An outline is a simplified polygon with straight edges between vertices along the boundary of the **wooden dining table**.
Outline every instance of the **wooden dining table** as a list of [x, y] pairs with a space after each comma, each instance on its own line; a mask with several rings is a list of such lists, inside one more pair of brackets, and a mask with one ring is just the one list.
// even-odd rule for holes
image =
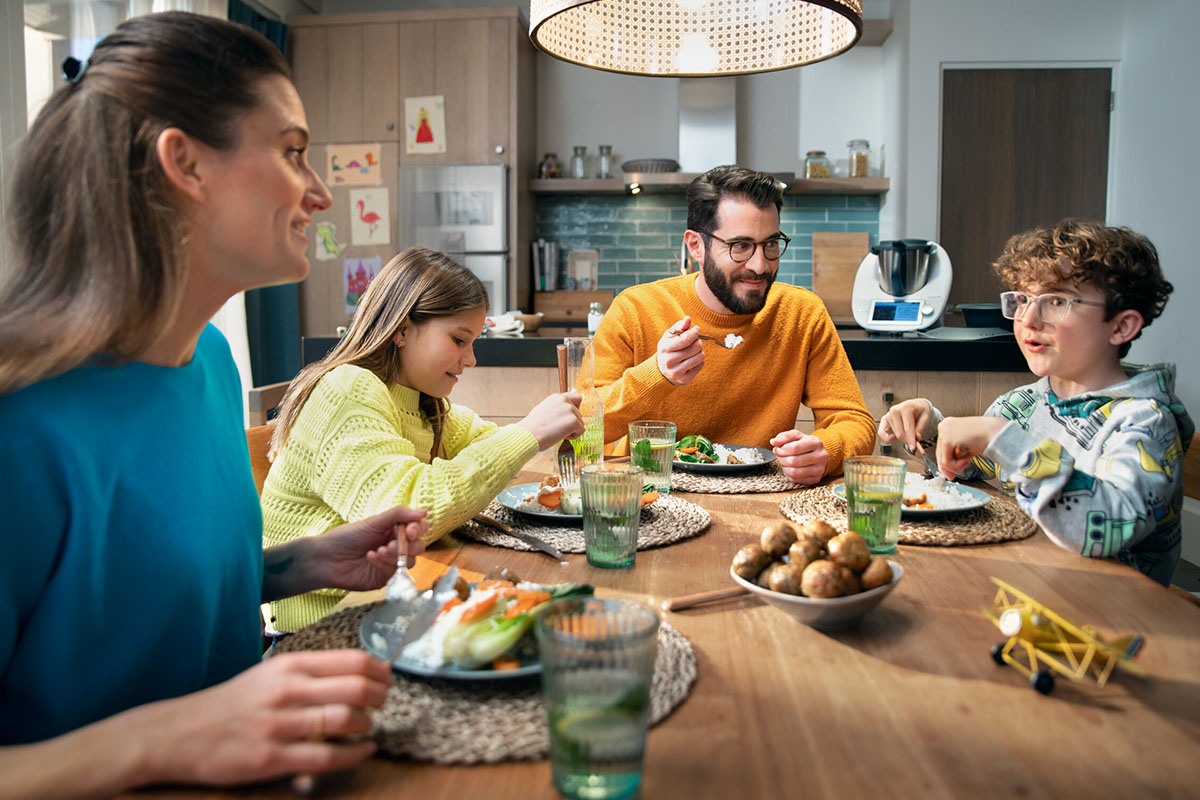
[[[900, 546], [893, 558], [905, 566], [905, 577], [885, 601], [849, 630], [823, 633], [748, 595], [661, 615], [690, 641], [698, 659], [698, 677], [686, 700], [648, 734], [642, 798], [993, 798], [1135, 798], [1200, 796], [1200, 606], [1182, 592], [1167, 589], [1119, 562], [1084, 558], [1058, 547], [1040, 531], [1031, 538], [997, 544], [956, 547]], [[781, 494], [678, 494], [711, 512], [712, 526], [698, 537], [638, 553], [633, 569], [606, 570], [590, 567], [582, 555], [567, 555], [563, 563], [539, 553], [503, 549], [449, 537], [429, 550], [424, 579], [449, 563], [479, 573], [507, 566], [531, 582], [590, 582], [598, 593], [637, 598], [657, 609], [668, 598], [732, 586], [729, 568], [734, 553], [780, 515]], [[989, 648], [1004, 638], [986, 613], [996, 592], [995, 575], [1076, 623], [1093, 625], [1102, 637], [1139, 632], [1146, 642], [1136, 661], [1149, 673], [1145, 679], [1117, 671], [1104, 688], [1059, 678], [1052, 695], [1040, 695], [1017, 670], [994, 663]], [[321, 779], [321, 796], [362, 799], [555, 798], [547, 760], [450, 767], [377, 756], [351, 772]], [[196, 798], [295, 798], [288, 781], [227, 790], [156, 787], [133, 793], [129, 797]], [[551, 467], [543, 453], [513, 483], [539, 480]], [[349, 598], [350, 603], [376, 599], [370, 593]]]

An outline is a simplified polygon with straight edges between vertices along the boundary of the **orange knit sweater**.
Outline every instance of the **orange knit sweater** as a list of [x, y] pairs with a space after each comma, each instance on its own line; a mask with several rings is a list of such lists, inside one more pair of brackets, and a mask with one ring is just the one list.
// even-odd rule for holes
[[[794, 428], [801, 404], [813, 411], [816, 432], [830, 456], [825, 474], [839, 474], [844, 456], [870, 454], [875, 443], [875, 424], [866, 407], [843, 346], [821, 300], [809, 290], [778, 283], [771, 288], [765, 308], [753, 315], [724, 315], [713, 312], [701, 303], [695, 288], [696, 275], [687, 274], [623, 290], [606, 313], [595, 336], [596, 380], [605, 404], [605, 441], [614, 441], [626, 435], [629, 422], [646, 418], [671, 420], [677, 424], [677, 435], [702, 434], [718, 442], [765, 447], [774, 435]], [[663, 333], [686, 315], [705, 333], [721, 339], [731, 332], [745, 339], [735, 350], [727, 350], [712, 342], [704, 342], [705, 365], [690, 384], [676, 388], [657, 369], [656, 346]]]

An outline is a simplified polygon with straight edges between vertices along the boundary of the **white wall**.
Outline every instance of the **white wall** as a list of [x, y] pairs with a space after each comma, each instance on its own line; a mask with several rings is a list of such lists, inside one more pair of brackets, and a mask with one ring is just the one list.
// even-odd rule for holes
[[998, 3], [985, 0], [898, 0], [896, 7], [909, 6], [906, 30], [893, 30], [892, 38], [899, 37], [907, 41], [908, 67], [906, 94], [907, 143], [900, 156], [911, 179], [897, 187], [905, 208], [904, 226], [895, 235], [918, 237], [937, 237], [940, 148], [941, 68], [948, 63], [958, 67], [1019, 65], [1064, 66], [1080, 63], [1119, 62], [1121, 55], [1124, 0], [1007, 0]]
[[1145, 0], [1129, 4], [1124, 23], [1123, 55], [1114, 118], [1114, 177], [1109, 222], [1128, 226], [1148, 236], [1157, 246], [1166, 276], [1176, 286], [1163, 316], [1147, 329], [1131, 350], [1132, 361], [1175, 361], [1179, 369], [1177, 391], [1194, 418], [1200, 418], [1200, 359], [1196, 345], [1196, 308], [1200, 306], [1200, 273], [1195, 266], [1195, 232], [1200, 206], [1196, 198], [1200, 180], [1200, 164], [1194, 143], [1195, 132], [1200, 130], [1200, 97], [1195, 84], [1200, 75], [1200, 56], [1195, 47], [1194, 34], [1200, 27], [1200, 4], [1192, 0]]
[[565, 168], [574, 145], [586, 145], [589, 154], [594, 160], [600, 144], [612, 144], [616, 168], [625, 160], [652, 158], [678, 159], [678, 79], [629, 76], [607, 73], [567, 63], [539, 53], [537, 57], [537, 78], [538, 88], [537, 153], [556, 152]]

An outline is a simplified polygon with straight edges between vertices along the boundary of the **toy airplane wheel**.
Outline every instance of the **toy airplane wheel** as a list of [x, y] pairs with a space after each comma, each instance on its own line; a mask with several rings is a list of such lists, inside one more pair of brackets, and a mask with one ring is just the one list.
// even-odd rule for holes
[[1048, 695], [1053, 691], [1055, 683], [1053, 674], [1048, 670], [1040, 670], [1031, 675], [1030, 680], [1032, 688], [1044, 695]]
[[1003, 653], [1006, 642], [1001, 642], [992, 646], [990, 649], [991, 656], [995, 663], [1003, 667], [1006, 663], [1004, 659]]

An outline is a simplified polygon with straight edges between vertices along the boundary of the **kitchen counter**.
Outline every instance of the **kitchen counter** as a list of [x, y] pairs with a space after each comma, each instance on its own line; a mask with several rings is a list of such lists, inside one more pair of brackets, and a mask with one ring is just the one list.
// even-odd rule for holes
[[[911, 334], [900, 336], [876, 334], [858, 328], [838, 330], [852, 366], [856, 370], [894, 370], [907, 371], [926, 370], [980, 372], [1021, 372], [1027, 370], [1026, 362], [1013, 338], [971, 341], [922, 339]], [[478, 367], [553, 367], [557, 365], [555, 346], [562, 342], [563, 329], [544, 328], [535, 333], [495, 336], [486, 334], [474, 343]], [[302, 355], [305, 365], [319, 358], [337, 342], [337, 337], [303, 337]]]

